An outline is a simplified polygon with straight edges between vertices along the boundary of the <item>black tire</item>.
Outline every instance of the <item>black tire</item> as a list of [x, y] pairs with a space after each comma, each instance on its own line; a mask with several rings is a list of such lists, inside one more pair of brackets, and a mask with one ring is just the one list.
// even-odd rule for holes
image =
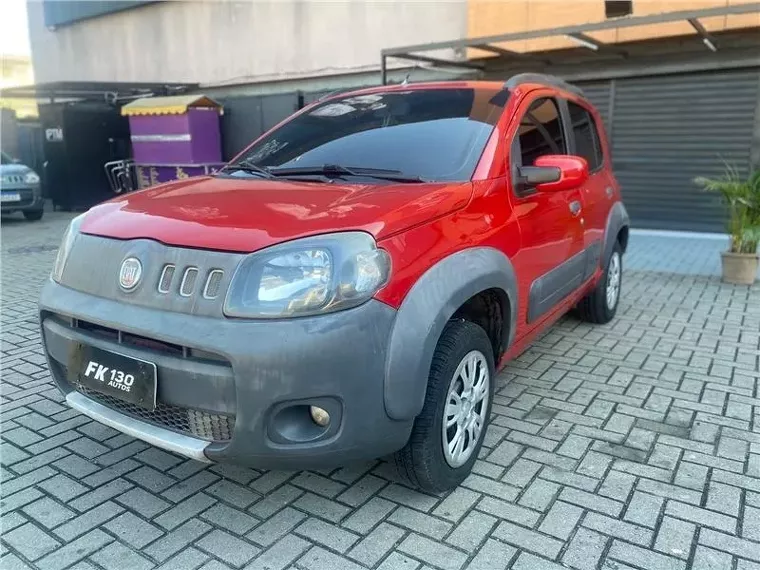
[[[612, 251], [604, 266], [604, 272], [602, 277], [593, 291], [581, 300], [577, 308], [580, 318], [588, 322], [596, 324], [605, 324], [611, 321], [615, 316], [619, 303], [622, 282], [623, 270], [623, 265], [622, 260], [623, 252], [620, 243], [616, 241]], [[607, 291], [608, 282], [610, 278], [610, 267], [616, 256], [619, 266], [619, 274], [617, 292], [615, 300], [611, 307], [608, 302]]]
[[[479, 325], [458, 319], [447, 324], [440, 338], [433, 357], [423, 409], [415, 420], [410, 438], [406, 446], [394, 455], [397, 471], [404, 480], [423, 490], [436, 493], [454, 488], [468, 476], [479, 453], [489, 422], [495, 382], [493, 349], [486, 333]], [[460, 364], [471, 351], [478, 351], [484, 355], [488, 367], [489, 383], [485, 417], [477, 442], [467, 461], [457, 468], [449, 465], [444, 454], [442, 433], [446, 401], [452, 379]]]
[[41, 210], [30, 210], [22, 212], [27, 221], [37, 221], [43, 218], [44, 210], [40, 209]]

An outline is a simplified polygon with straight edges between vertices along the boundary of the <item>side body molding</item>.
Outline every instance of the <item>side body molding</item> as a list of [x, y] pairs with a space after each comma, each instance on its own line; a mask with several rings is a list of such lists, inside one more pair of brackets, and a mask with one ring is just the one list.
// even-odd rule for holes
[[437, 342], [446, 324], [458, 308], [474, 295], [489, 289], [499, 289], [505, 293], [509, 302], [509, 314], [504, 315], [505, 348], [511, 344], [515, 334], [517, 317], [517, 281], [514, 269], [509, 259], [501, 251], [488, 247], [480, 247], [460, 251], [442, 260], [428, 270], [414, 285], [399, 308], [392, 331], [386, 365], [384, 396], [386, 413], [395, 420], [406, 420], [414, 418], [421, 410], [424, 402], [429, 372]]
[[610, 256], [619, 232], [622, 228], [626, 228], [630, 226], [630, 218], [622, 202], [618, 201], [613, 204], [608, 215], [605, 229], [602, 255], [600, 261], [603, 268]]

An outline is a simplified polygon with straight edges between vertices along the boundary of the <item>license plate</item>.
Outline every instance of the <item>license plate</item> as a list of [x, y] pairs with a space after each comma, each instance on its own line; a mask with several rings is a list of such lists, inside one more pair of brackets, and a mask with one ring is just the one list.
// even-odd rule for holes
[[0, 194], [0, 202], [16, 202], [20, 201], [21, 198], [19, 193], [8, 193], [4, 192]]
[[75, 353], [72, 357], [71, 364], [75, 367], [78, 383], [93, 390], [122, 400], [150, 410], [155, 410], [156, 400], [157, 372], [155, 364], [150, 362], [93, 347], [88, 345], [80, 344], [75, 347]]

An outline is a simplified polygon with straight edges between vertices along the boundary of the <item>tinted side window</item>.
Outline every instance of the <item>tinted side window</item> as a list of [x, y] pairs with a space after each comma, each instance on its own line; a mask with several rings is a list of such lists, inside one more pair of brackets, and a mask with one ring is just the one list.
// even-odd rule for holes
[[532, 166], [535, 160], [541, 156], [551, 154], [564, 154], [568, 151], [562, 129], [562, 124], [558, 108], [554, 100], [549, 98], [543, 98], [535, 101], [522, 118], [518, 132], [521, 161], [522, 166]]
[[576, 150], [576, 154], [584, 158], [588, 161], [590, 171], [594, 171], [602, 165], [603, 159], [599, 136], [594, 119], [586, 109], [572, 102], [568, 101], [569, 110], [575, 142]]

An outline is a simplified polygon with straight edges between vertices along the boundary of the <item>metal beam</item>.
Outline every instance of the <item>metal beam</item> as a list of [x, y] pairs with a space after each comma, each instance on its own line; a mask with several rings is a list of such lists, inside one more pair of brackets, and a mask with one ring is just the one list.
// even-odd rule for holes
[[451, 48], [464, 48], [479, 45], [498, 43], [581, 33], [664, 23], [719, 16], [746, 14], [760, 12], [760, 1], [749, 4], [735, 4], [713, 8], [697, 10], [687, 10], [643, 16], [614, 19], [588, 24], [561, 27], [464, 39], [445, 41], [383, 49], [381, 53], [388, 56], [420, 51], [427, 51]]
[[516, 57], [530, 57], [530, 55], [505, 49], [497, 46], [486, 44], [477, 44], [470, 47], [503, 56]]
[[[440, 66], [457, 67], [469, 69], [476, 69], [480, 70], [484, 69], [484, 65], [481, 63], [466, 61], [456, 61], [448, 60], [415, 54], [405, 53], [396, 53], [389, 56], [395, 58], [421, 62]], [[388, 57], [390, 54], [384, 54], [383, 58]]]
[[716, 52], [718, 48], [718, 43], [704, 27], [700, 21], [696, 18], [692, 18], [687, 20], [691, 26], [692, 26], [699, 35], [707, 48], [714, 52]]
[[579, 44], [601, 55], [606, 54], [615, 54], [622, 57], [628, 57], [628, 53], [624, 50], [620, 49], [613, 45], [605, 43], [583, 33], [577, 33], [567, 34], [567, 37], [575, 40]]

